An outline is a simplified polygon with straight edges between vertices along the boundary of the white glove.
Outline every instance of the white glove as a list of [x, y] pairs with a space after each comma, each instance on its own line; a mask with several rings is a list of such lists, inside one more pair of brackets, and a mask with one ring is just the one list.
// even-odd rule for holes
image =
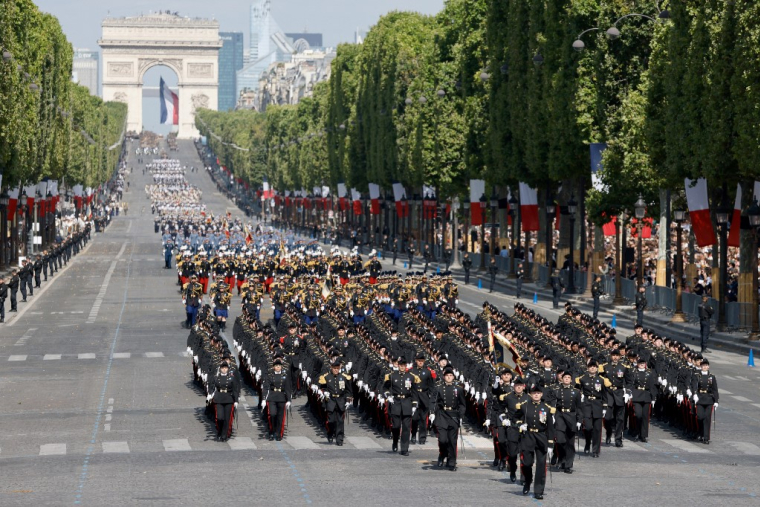
[[471, 396], [475, 396], [475, 389], [473, 386], [470, 390], [470, 392]]
[[353, 310], [349, 310], [351, 311], [349, 312], [351, 317], [355, 316], [354, 315], [354, 311]]
[[311, 390], [312, 389], [314, 393], [317, 393], [319, 389], [317, 385], [315, 384], [311, 386]]
[[299, 363], [298, 365], [298, 369], [300, 370], [304, 370], [303, 369], [302, 363]]
[[692, 398], [695, 403], [697, 403], [699, 399], [698, 395], [696, 394], [694, 394]]
[[464, 384], [465, 390], [467, 391], [471, 390], [470, 389], [469, 383], [465, 381]]
[[658, 383], [662, 384], [663, 380], [662, 377], [658, 376]]
[[689, 389], [687, 389], [686, 393], [688, 397], [691, 397], [692, 395], [692, 391]]
[[602, 417], [604, 418], [606, 414], [607, 410], [606, 409], [602, 411]]
[[628, 404], [627, 403], [631, 400], [631, 395], [627, 394], [624, 394], [624, 403]]
[[345, 406], [345, 410], [348, 410], [350, 406], [350, 403], [348, 402], [346, 402]]
[[191, 347], [188, 346], [186, 350], [187, 350], [188, 353], [192, 353], [192, 351]]
[[579, 422], [577, 422], [577, 430], [580, 430], [581, 429], [581, 425], [583, 425]]
[[436, 416], [433, 414], [432, 413], [429, 417], [429, 422], [432, 424], [434, 421]]
[[668, 384], [668, 383], [667, 379], [662, 379], [661, 385], [662, 384], [665, 388]]
[[523, 423], [519, 428], [520, 431], [523, 432], [527, 431], [527, 424]]
[[683, 398], [684, 399], [682, 394], [679, 394], [676, 396], [678, 404], [681, 404], [683, 402]]
[[206, 401], [212, 401], [210, 400], [214, 397], [212, 396], [214, 395], [211, 394], [207, 395], [206, 399], [208, 400]]
[[654, 407], [655, 405], [655, 401], [654, 399], [651, 403], [651, 406]]
[[486, 419], [484, 423], [484, 427], [489, 427], [491, 422], [490, 419]]
[[476, 402], [478, 402], [480, 399], [480, 393], [478, 392], [476, 392], [475, 395]]
[[183, 305], [186, 305], [186, 299], [183, 298], [182, 301]]
[[487, 396], [485, 392], [482, 392], [481, 395], [481, 399], [485, 402], [487, 400]]
[[716, 409], [720, 406], [719, 405], [718, 403], [714, 403], [714, 409]]
[[370, 393], [370, 392], [369, 388], [367, 384], [366, 383], [363, 387], [363, 390], [368, 393], [372, 394], [374, 397], [374, 393]]
[[510, 427], [511, 425], [511, 421], [507, 418], [506, 418], [502, 420], [502, 425], [506, 427]]
[[375, 397], [375, 393], [373, 392], [369, 392], [369, 396], [370, 400], [373, 400]]
[[499, 387], [500, 383], [500, 379], [497, 379], [493, 384], [492, 388], [493, 387], [495, 389]]
[[346, 366], [346, 370], [347, 372], [351, 370], [352, 366], [352, 362], [348, 362]]
[[356, 374], [355, 372], [352, 376], [353, 379], [356, 380], [357, 380], [358, 376], [357, 372]]
[[581, 402], [583, 403], [585, 399], [585, 397], [582, 393], [581, 398]]
[[389, 396], [388, 398], [387, 396], [387, 400], [389, 404], [391, 404], [395, 402], [395, 400], [393, 396]]
[[383, 398], [379, 398], [378, 402], [380, 407], [384, 406], [385, 400]]
[[301, 375], [302, 379], [306, 379], [308, 374], [307, 373], [306, 371], [302, 371]]
[[259, 370], [256, 374], [256, 379], [259, 380], [261, 376], [261, 370]]
[[417, 409], [418, 408], [414, 407], [412, 409], [412, 415], [413, 417], [415, 413]]
[[237, 408], [238, 406], [238, 402], [235, 402], [234, 404], [234, 408]]
[[460, 375], [459, 376], [459, 380], [462, 382], [466, 381], [465, 380], [464, 375], [462, 374]]
[[552, 447], [548, 447], [547, 450], [547, 455], [549, 459], [551, 459], [553, 454], [553, 449]]

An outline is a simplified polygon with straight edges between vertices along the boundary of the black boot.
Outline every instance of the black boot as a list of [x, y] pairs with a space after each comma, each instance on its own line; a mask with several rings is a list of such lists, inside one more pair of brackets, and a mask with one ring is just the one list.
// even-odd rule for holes
[[444, 456], [439, 454], [437, 465], [440, 468], [442, 468], [444, 464]]
[[505, 469], [506, 465], [506, 464], [505, 460], [500, 460], [498, 466], [498, 471], [502, 471]]
[[523, 486], [523, 495], [526, 496], [529, 494], [530, 488], [530, 483], [526, 481]]

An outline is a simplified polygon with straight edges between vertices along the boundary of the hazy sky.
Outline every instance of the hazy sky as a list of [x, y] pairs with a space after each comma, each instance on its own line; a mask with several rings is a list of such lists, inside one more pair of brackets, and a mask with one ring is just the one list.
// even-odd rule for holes
[[[221, 31], [243, 31], [247, 41], [250, 19], [251, 0], [34, 0], [40, 9], [57, 16], [68, 38], [74, 46], [98, 50], [97, 40], [100, 36], [102, 18], [108, 16], [133, 16], [159, 10], [177, 11], [182, 15], [194, 17], [212, 17], [219, 20]], [[413, 10], [428, 14], [436, 13], [442, 9], [445, 0], [271, 0], [273, 16], [285, 32], [320, 32], [324, 34], [324, 44], [333, 46], [340, 42], [352, 41], [355, 28], [365, 31], [376, 22], [381, 15], [393, 10]]]

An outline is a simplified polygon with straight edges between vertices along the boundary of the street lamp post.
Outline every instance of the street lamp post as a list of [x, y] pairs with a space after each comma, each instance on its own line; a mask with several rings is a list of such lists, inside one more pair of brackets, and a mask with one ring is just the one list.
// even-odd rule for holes
[[480, 238], [481, 242], [480, 249], [480, 262], [479, 271], [485, 271], [485, 233], [486, 227], [485, 220], [487, 201], [485, 194], [483, 193], [480, 198], [479, 203], [480, 207], [481, 229]]
[[453, 264], [456, 268], [460, 266], [459, 256], [458, 239], [458, 212], [460, 208], [460, 205], [458, 197], [454, 197], [451, 208], [452, 216], [452, 240]]
[[496, 237], [496, 223], [498, 204], [498, 197], [495, 184], [492, 189], [492, 193], [490, 201], [491, 213], [491, 234], [489, 252], [492, 257], [495, 255]]
[[757, 232], [760, 227], [760, 207], [758, 204], [757, 197], [754, 197], [752, 206], [748, 209], [747, 213], [753, 233], [753, 242], [751, 250], [751, 270], [752, 280], [751, 285], [753, 293], [752, 300], [751, 330], [748, 336], [748, 340], [755, 341], [760, 339], [760, 317], [758, 314], [759, 309], [758, 292], [758, 264], [757, 247], [758, 237]]
[[670, 322], [681, 323], [685, 322], [685, 316], [682, 307], [683, 270], [682, 245], [682, 225], [685, 220], [685, 210], [681, 208], [673, 209], [674, 220], [676, 223], [676, 281], [676, 294], [675, 311]]
[[576, 290], [574, 279], [574, 224], [576, 219], [575, 215], [577, 208], [577, 204], [572, 195], [571, 198], [567, 205], [567, 209], [570, 223], [570, 245], [569, 252], [570, 256], [569, 263], [569, 279], [566, 291], [569, 294], [575, 294]]
[[[716, 217], [719, 228], [720, 251], [719, 262], [720, 275], [717, 298], [718, 300], [719, 312], [717, 328], [720, 332], [726, 329], [725, 300], [725, 295], [727, 283], [727, 237], [730, 212], [725, 206], [722, 206], [716, 213]], [[725, 204], [725, 191], [721, 202]]]
[[510, 195], [508, 202], [507, 221], [507, 227], [509, 230], [509, 219], [512, 218], [512, 228], [509, 232], [509, 245], [510, 249], [509, 256], [510, 262], [508, 274], [510, 278], [514, 278], [516, 270], [515, 267], [517, 247], [519, 244], [519, 236], [516, 232], [518, 223], [516, 210], [519, 202], [514, 195]]
[[0, 196], [0, 269], [4, 269], [8, 262], [7, 255], [7, 240], [8, 236], [7, 225], [7, 207], [9, 203], [9, 195], [4, 191]]
[[556, 213], [556, 206], [549, 196], [547, 191], [546, 218], [545, 257], [545, 264], [548, 271], [546, 286], [548, 287], [551, 285], [552, 267], [552, 256], [553, 242], [552, 233], [553, 219]]
[[470, 252], [470, 247], [469, 242], [470, 236], [469, 232], [470, 214], [471, 203], [468, 201], [463, 202], [464, 216], [464, 240], [465, 252]]
[[637, 241], [637, 253], [638, 257], [637, 268], [637, 286], [640, 287], [643, 285], [643, 269], [642, 246], [642, 241], [643, 221], [646, 211], [646, 205], [640, 193], [639, 197], [634, 206], [634, 210], [637, 223], [638, 236]]

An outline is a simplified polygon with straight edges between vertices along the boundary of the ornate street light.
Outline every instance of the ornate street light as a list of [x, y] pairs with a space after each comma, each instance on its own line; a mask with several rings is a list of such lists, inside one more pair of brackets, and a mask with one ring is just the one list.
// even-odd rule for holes
[[640, 288], [643, 284], [643, 270], [642, 247], [642, 240], [643, 222], [646, 212], [646, 205], [641, 194], [640, 193], [638, 199], [634, 205], [634, 214], [637, 221], [638, 236], [637, 247], [638, 252], [637, 273], [637, 284]]
[[567, 211], [569, 216], [570, 226], [570, 247], [569, 251], [570, 255], [569, 272], [569, 280], [566, 292], [573, 295], [576, 291], [574, 280], [574, 224], [576, 219], [577, 203], [572, 195], [570, 200], [567, 204]]
[[753, 197], [753, 203], [747, 211], [749, 222], [753, 232], [753, 245], [751, 250], [752, 288], [753, 293], [751, 311], [752, 311], [751, 320], [751, 330], [748, 339], [752, 341], [760, 339], [760, 317], [758, 313], [760, 305], [758, 299], [758, 280], [757, 276], [758, 266], [757, 248], [758, 234], [758, 230], [760, 227], [760, 207], [758, 204], [757, 197]]
[[676, 245], [676, 307], [671, 322], [676, 322], [680, 323], [685, 322], [685, 316], [682, 310], [683, 267], [682, 250], [682, 225], [685, 221], [686, 211], [680, 207], [673, 210], [674, 220], [677, 226]]

